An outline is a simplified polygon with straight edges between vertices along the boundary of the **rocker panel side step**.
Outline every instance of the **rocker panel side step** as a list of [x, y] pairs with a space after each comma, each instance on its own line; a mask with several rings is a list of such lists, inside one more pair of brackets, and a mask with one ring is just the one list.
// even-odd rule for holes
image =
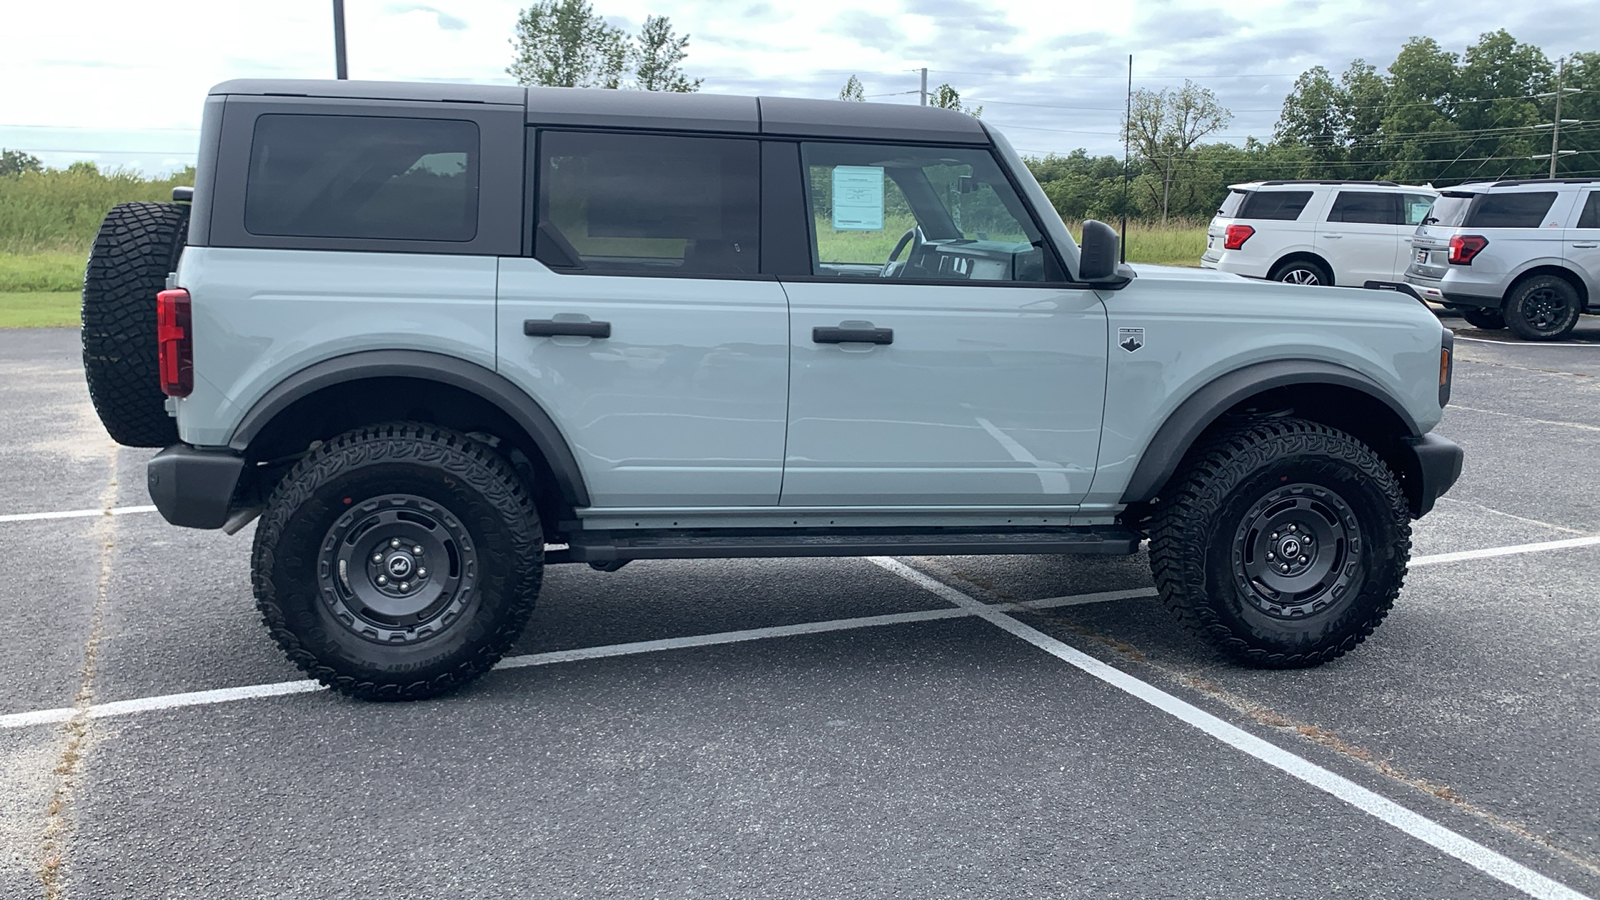
[[1128, 555], [1137, 551], [1141, 537], [1131, 530], [1113, 526], [1096, 526], [1066, 529], [1015, 531], [898, 531], [866, 530], [819, 533], [729, 531], [653, 532], [597, 532], [576, 534], [567, 548], [547, 551], [546, 563], [581, 562], [600, 564], [643, 559], [674, 559], [874, 556], [1044, 554]]

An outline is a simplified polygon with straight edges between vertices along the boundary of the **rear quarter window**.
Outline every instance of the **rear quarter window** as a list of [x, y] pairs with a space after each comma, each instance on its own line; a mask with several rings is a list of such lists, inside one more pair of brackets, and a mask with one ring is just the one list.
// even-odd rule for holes
[[245, 198], [244, 229], [255, 235], [467, 242], [476, 237], [479, 193], [479, 132], [476, 123], [460, 120], [354, 116], [269, 114], [256, 119]]
[[1233, 217], [1237, 215], [1240, 208], [1249, 192], [1238, 190], [1231, 190], [1217, 211], [1217, 215], [1227, 217]]
[[1238, 214], [1238, 218], [1289, 221], [1297, 220], [1312, 197], [1312, 191], [1271, 191], [1259, 190], [1249, 194], [1242, 203]]
[[1493, 192], [1482, 195], [1469, 212], [1465, 223], [1466, 227], [1487, 228], [1537, 228], [1543, 226], [1545, 217], [1557, 197], [1557, 192], [1546, 192]]

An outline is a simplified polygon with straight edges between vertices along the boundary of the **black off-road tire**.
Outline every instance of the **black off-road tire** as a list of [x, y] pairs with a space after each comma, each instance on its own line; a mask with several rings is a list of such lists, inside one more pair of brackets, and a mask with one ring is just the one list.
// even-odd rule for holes
[[164, 447], [178, 441], [175, 421], [167, 414], [158, 371], [156, 296], [164, 287], [168, 273], [174, 270], [188, 231], [189, 208], [186, 204], [139, 202], [116, 205], [106, 216], [95, 239], [85, 271], [81, 310], [83, 360], [90, 396], [100, 420], [116, 443], [133, 447]]
[[[301, 460], [272, 492], [254, 538], [252, 580], [259, 610], [270, 633], [296, 665], [318, 681], [346, 695], [366, 700], [415, 700], [451, 692], [486, 673], [515, 642], [531, 614], [542, 581], [544, 540], [538, 515], [525, 484], [506, 461], [485, 444], [445, 429], [410, 422], [362, 428], [339, 436]], [[413, 582], [382, 579], [404, 568]]]
[[[1286, 418], [1262, 421], [1224, 433], [1206, 444], [1185, 464], [1163, 496], [1152, 524], [1150, 552], [1153, 575], [1164, 603], [1182, 623], [1240, 663], [1259, 668], [1309, 668], [1336, 658], [1360, 644], [1385, 619], [1402, 585], [1410, 553], [1409, 510], [1396, 476], [1370, 448], [1344, 432], [1307, 420]], [[1296, 543], [1297, 556], [1285, 557], [1290, 525], [1298, 522], [1301, 534], [1321, 530], [1320, 544]], [[1275, 570], [1287, 558], [1297, 567], [1287, 576]], [[1305, 591], [1278, 590], [1298, 586]]]
[[1577, 290], [1566, 279], [1552, 275], [1539, 275], [1520, 283], [1508, 295], [1505, 306], [1505, 320], [1511, 331], [1520, 338], [1539, 341], [1558, 340], [1566, 337], [1575, 329], [1582, 306]]
[[1326, 267], [1312, 261], [1302, 259], [1281, 263], [1269, 273], [1269, 279], [1275, 281], [1310, 286], [1334, 286], [1333, 276]]
[[1506, 327], [1506, 321], [1502, 312], [1498, 309], [1480, 308], [1465, 308], [1461, 310], [1461, 317], [1468, 323], [1476, 328], [1487, 330], [1498, 330]]

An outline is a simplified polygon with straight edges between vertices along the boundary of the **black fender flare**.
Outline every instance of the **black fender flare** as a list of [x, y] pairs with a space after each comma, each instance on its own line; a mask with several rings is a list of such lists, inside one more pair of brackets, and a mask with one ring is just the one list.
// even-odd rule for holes
[[1183, 401], [1168, 417], [1145, 448], [1122, 496], [1122, 503], [1146, 502], [1152, 499], [1171, 477], [1188, 451], [1205, 430], [1227, 411], [1250, 396], [1275, 388], [1299, 384], [1325, 384], [1355, 389], [1383, 403], [1409, 428], [1411, 437], [1420, 437], [1422, 432], [1415, 420], [1383, 387], [1366, 375], [1343, 366], [1316, 360], [1276, 360], [1249, 365], [1222, 375], [1201, 387]]
[[590, 501], [577, 460], [555, 422], [539, 404], [505, 377], [476, 363], [444, 354], [415, 350], [378, 350], [363, 351], [319, 361], [280, 381], [248, 410], [237, 426], [228, 447], [243, 454], [255, 438], [274, 418], [300, 399], [337, 384], [374, 377], [407, 377], [441, 383], [473, 393], [496, 407], [526, 431], [549, 464], [563, 498], [574, 508], [587, 507]]

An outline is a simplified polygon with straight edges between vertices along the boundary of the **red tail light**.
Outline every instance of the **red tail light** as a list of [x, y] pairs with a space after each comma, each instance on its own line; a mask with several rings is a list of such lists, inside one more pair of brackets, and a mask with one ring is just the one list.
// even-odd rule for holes
[[1252, 226], [1235, 224], [1227, 226], [1225, 234], [1224, 250], [1240, 250], [1243, 245], [1255, 232]]
[[161, 389], [170, 397], [187, 397], [193, 390], [193, 352], [190, 296], [186, 289], [160, 291], [157, 297], [157, 335], [159, 351], [158, 358]]
[[1448, 263], [1455, 265], [1470, 265], [1472, 261], [1489, 243], [1487, 239], [1481, 236], [1473, 235], [1455, 235], [1450, 238], [1449, 244]]

